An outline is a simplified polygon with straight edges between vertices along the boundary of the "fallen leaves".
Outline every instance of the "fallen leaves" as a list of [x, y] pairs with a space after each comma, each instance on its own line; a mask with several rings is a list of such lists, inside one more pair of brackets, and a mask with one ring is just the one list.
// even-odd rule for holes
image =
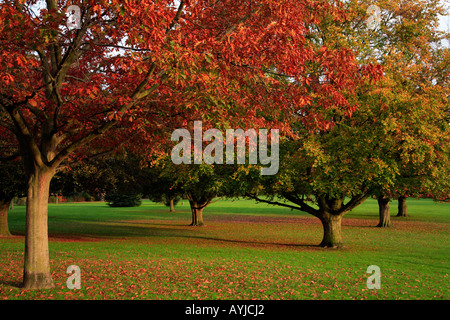
[[[56, 288], [42, 292], [23, 291], [19, 288], [23, 269], [23, 237], [16, 237], [0, 242], [0, 299], [90, 299], [119, 299], [123, 300], [142, 299], [163, 300], [180, 299], [356, 299], [445, 299], [449, 296], [445, 291], [448, 280], [442, 248], [424, 236], [440, 233], [445, 237], [443, 224], [417, 221], [396, 222], [396, 229], [384, 231], [383, 238], [379, 239], [381, 230], [371, 227], [374, 221], [348, 218], [343, 226], [352, 249], [336, 251], [329, 251], [308, 245], [302, 245], [320, 237], [321, 230], [313, 220], [305, 217], [274, 217], [266, 216], [262, 219], [235, 215], [235, 219], [227, 215], [210, 215], [208, 227], [194, 231], [176, 221], [142, 220], [142, 227], [152, 231], [146, 236], [108, 238], [102, 237], [95, 241], [88, 237], [62, 236], [52, 237], [50, 243], [52, 274]], [[382, 270], [382, 290], [370, 290], [366, 288], [367, 266], [374, 263], [379, 264]], [[67, 278], [66, 267], [73, 264], [81, 268], [81, 290], [68, 290], [66, 284]], [[115, 227], [128, 226], [131, 222], [116, 220]], [[406, 245], [401, 239], [408, 240], [406, 250], [393, 254]], [[410, 236], [410, 230], [418, 229], [413, 240]], [[422, 242], [428, 245], [426, 251], [416, 251], [423, 248]], [[418, 258], [423, 264], [415, 264]], [[139, 224], [138, 219], [131, 225]]]

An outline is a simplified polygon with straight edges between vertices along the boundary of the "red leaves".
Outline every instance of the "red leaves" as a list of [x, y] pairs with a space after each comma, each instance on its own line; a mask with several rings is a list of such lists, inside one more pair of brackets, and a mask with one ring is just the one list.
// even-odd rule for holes
[[[8, 93], [15, 102], [37, 91], [39, 98], [30, 101], [31, 106], [43, 110], [48, 118], [52, 118], [56, 110], [60, 113], [56, 120], [62, 135], [78, 127], [84, 128], [84, 132], [66, 137], [65, 143], [69, 144], [105, 126], [105, 120], [114, 120], [120, 123], [120, 131], [113, 128], [97, 142], [90, 142], [91, 146], [108, 148], [117, 145], [117, 141], [131, 138], [137, 146], [170, 143], [170, 139], [154, 141], [163, 128], [167, 132], [181, 126], [183, 121], [198, 119], [206, 115], [214, 122], [226, 120], [229, 125], [243, 127], [255, 125], [268, 127], [283, 126], [289, 135], [289, 122], [298, 121], [298, 112], [304, 110], [307, 115], [304, 119], [312, 130], [330, 128], [330, 124], [322, 113], [332, 107], [349, 116], [355, 109], [347, 103], [347, 95], [358, 82], [359, 71], [349, 50], [337, 50], [308, 43], [309, 26], [326, 18], [341, 20], [344, 16], [342, 9], [326, 2], [320, 3], [308, 1], [260, 1], [253, 3], [231, 0], [212, 2], [206, 1], [184, 2], [184, 10], [178, 12], [171, 1], [141, 3], [132, 1], [106, 2], [87, 1], [84, 9], [93, 21], [86, 32], [61, 29], [64, 19], [64, 9], [44, 11], [36, 17], [18, 14], [11, 5], [2, 6], [0, 17], [2, 28], [0, 75], [2, 92]], [[321, 78], [308, 69], [311, 64], [326, 70], [327, 83], [320, 83]], [[57, 74], [64, 74], [55, 91], [50, 86], [51, 78]], [[23, 111], [30, 128], [38, 127], [31, 113]], [[93, 148], [83, 146], [74, 151], [81, 154]], [[57, 92], [50, 100], [45, 92]], [[377, 70], [367, 68], [366, 72], [369, 76]], [[34, 135], [38, 140], [40, 130], [36, 129]], [[269, 119], [284, 119], [282, 123]], [[144, 149], [158, 151], [153, 146]]]

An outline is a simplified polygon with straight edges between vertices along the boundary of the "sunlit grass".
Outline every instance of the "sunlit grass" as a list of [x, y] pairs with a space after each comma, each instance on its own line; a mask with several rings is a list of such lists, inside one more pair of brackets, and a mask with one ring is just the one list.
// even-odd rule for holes
[[[396, 201], [391, 203], [393, 227], [384, 229], [374, 227], [377, 223], [377, 202], [371, 199], [344, 217], [343, 234], [346, 247], [340, 250], [317, 248], [323, 234], [319, 220], [305, 213], [246, 200], [220, 200], [206, 209], [204, 215], [206, 227], [189, 227], [190, 213], [187, 201], [178, 205], [176, 213], [170, 213], [167, 207], [147, 201], [139, 208], [111, 208], [102, 203], [86, 203], [49, 205], [50, 257], [56, 289], [36, 292], [22, 291], [19, 287], [22, 275], [25, 221], [25, 208], [17, 206], [9, 215], [10, 228], [15, 237], [0, 240], [0, 298], [5, 299], [253, 299], [449, 299], [448, 276], [450, 204], [436, 204], [429, 200], [408, 200], [410, 218], [396, 218]], [[73, 291], [66, 288], [66, 268], [73, 264], [78, 265], [82, 273], [82, 289]], [[379, 265], [382, 273], [381, 290], [368, 290], [366, 284], [368, 265]]]

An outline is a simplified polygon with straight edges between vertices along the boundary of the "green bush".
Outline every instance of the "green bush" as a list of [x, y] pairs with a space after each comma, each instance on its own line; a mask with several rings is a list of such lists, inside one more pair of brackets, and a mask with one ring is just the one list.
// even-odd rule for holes
[[84, 201], [88, 202], [93, 200], [93, 197], [86, 192], [84, 190], [81, 194], [81, 195], [84, 199]]
[[141, 205], [142, 201], [141, 198], [143, 197], [139, 194], [119, 194], [116, 193], [112, 194], [106, 194], [105, 199], [105, 200], [110, 207], [137, 207]]

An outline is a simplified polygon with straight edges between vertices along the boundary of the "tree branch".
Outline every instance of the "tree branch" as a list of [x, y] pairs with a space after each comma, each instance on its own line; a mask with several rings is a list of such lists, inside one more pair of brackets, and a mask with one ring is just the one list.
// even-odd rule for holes
[[18, 139], [23, 141], [27, 146], [30, 149], [33, 159], [38, 166], [42, 167], [45, 165], [42, 159], [42, 154], [31, 133], [26, 122], [20, 112], [17, 109], [13, 108], [8, 111], [14, 122], [15, 126], [18, 130]]
[[288, 200], [300, 206], [300, 210], [304, 212], [306, 212], [314, 216], [318, 217], [319, 213], [320, 212], [316, 209], [315, 209], [309, 205], [302, 199], [301, 199], [298, 197], [291, 194], [285, 193], [283, 193], [282, 196]]
[[361, 204], [370, 196], [371, 190], [369, 190], [360, 195], [361, 196], [352, 197], [350, 201], [342, 207], [342, 214], [344, 214], [350, 211], [355, 208], [359, 205]]
[[185, 6], [185, 0], [181, 0], [176, 14], [173, 20], [169, 26], [166, 30], [166, 34], [168, 34], [179, 20], [181, 16], [183, 10]]
[[[253, 199], [259, 202], [267, 203], [268, 204], [281, 206], [297, 210], [306, 212], [314, 215], [315, 217], [317, 214], [316, 212], [312, 213], [311, 213], [314, 209], [308, 206], [307, 207], [303, 206], [295, 206], [280, 202], [276, 201], [272, 201], [264, 199], [261, 198], [255, 195], [250, 194], [246, 194], [245, 196]], [[283, 195], [286, 199], [287, 199], [285, 195]], [[288, 199], [289, 201], [294, 202], [292, 201]]]

